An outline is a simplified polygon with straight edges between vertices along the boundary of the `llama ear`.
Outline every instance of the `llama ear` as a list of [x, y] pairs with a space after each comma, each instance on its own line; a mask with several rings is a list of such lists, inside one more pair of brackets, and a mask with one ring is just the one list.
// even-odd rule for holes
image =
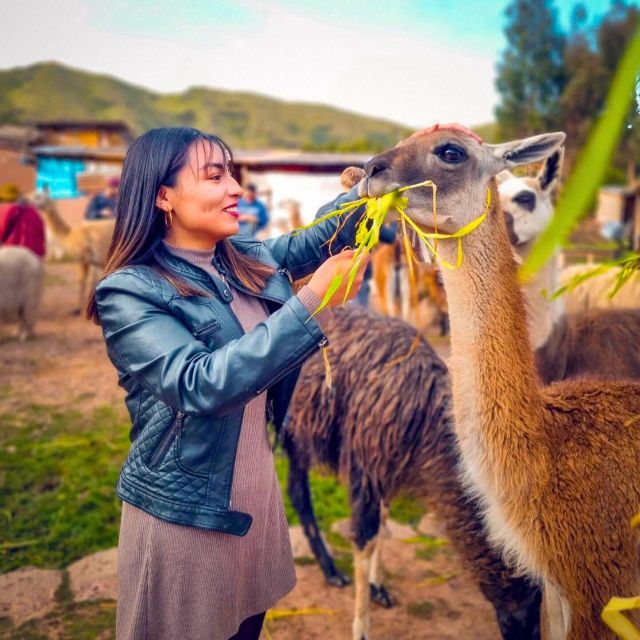
[[499, 185], [514, 177], [514, 176], [510, 171], [505, 169], [505, 170], [499, 172], [495, 177], [498, 184]]
[[496, 173], [501, 170], [506, 168], [540, 161], [545, 159], [562, 146], [566, 136], [563, 132], [554, 132], [540, 135], [497, 145], [487, 145], [491, 152], [497, 166]]
[[537, 177], [538, 183], [542, 191], [552, 191], [559, 179], [562, 166], [564, 154], [564, 148], [561, 147], [547, 158]]

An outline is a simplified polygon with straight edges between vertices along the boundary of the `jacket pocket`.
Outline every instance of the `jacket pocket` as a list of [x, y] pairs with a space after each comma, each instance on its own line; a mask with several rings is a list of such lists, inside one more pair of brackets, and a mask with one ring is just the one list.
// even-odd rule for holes
[[196, 339], [201, 340], [220, 330], [221, 326], [219, 322], [215, 319], [210, 321], [203, 324], [192, 331], [192, 334]]
[[158, 466], [162, 460], [163, 460], [182, 427], [184, 415], [180, 410], [175, 415], [169, 427], [162, 437], [159, 443], [150, 458], [147, 466], [152, 469]]

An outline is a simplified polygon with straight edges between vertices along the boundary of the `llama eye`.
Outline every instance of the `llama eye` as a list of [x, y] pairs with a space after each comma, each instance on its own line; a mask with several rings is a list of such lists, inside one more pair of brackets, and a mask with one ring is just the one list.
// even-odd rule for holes
[[534, 211], [536, 204], [536, 198], [535, 194], [529, 191], [523, 191], [515, 195], [513, 201], [529, 211]]
[[434, 152], [440, 159], [449, 164], [461, 164], [467, 157], [467, 152], [461, 147], [452, 143], [448, 143], [437, 148]]

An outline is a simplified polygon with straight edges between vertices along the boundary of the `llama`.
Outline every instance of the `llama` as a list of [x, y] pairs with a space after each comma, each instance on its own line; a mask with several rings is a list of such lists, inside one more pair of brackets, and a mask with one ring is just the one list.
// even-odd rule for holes
[[[628, 382], [566, 382], [543, 388], [537, 376], [527, 330], [525, 305], [500, 205], [494, 176], [504, 168], [543, 160], [563, 144], [564, 133], [546, 134], [499, 145], [485, 145], [475, 134], [461, 127], [449, 125], [420, 131], [390, 150], [373, 157], [364, 166], [368, 178], [359, 185], [360, 196], [377, 196], [428, 178], [439, 186], [438, 213], [433, 212], [430, 189], [409, 190], [407, 214], [421, 227], [451, 234], [487, 211], [486, 220], [462, 240], [464, 259], [460, 268], [443, 273], [450, 311], [453, 408], [466, 483], [481, 499], [490, 536], [515, 565], [541, 581], [544, 587], [544, 632], [552, 639], [615, 638], [600, 619], [600, 611], [612, 595], [635, 594], [640, 586], [638, 566], [638, 533], [628, 526], [640, 506], [640, 483], [636, 482], [640, 461], [640, 384]], [[439, 252], [447, 261], [455, 261], [458, 244], [444, 241], [439, 244]]]
[[43, 264], [36, 254], [26, 247], [12, 246], [2, 246], [0, 250], [0, 319], [3, 323], [18, 322], [17, 338], [21, 341], [33, 337], [42, 295], [43, 275]]
[[[565, 295], [552, 301], [551, 294], [558, 288], [561, 277], [558, 255], [554, 255], [524, 287], [531, 344], [535, 351], [536, 367], [544, 383], [587, 375], [610, 379], [640, 378], [640, 351], [628, 347], [640, 343], [640, 309], [605, 310], [595, 309], [565, 314]], [[562, 149], [547, 158], [537, 177], [516, 177], [507, 170], [498, 175], [501, 205], [514, 250], [521, 261], [526, 258], [532, 245], [552, 219], [554, 206], [553, 199], [562, 163]]]
[[59, 213], [53, 201], [46, 197], [41, 197], [34, 201], [43, 215], [47, 226], [47, 241], [53, 249], [49, 253], [55, 259], [60, 259], [61, 254], [78, 262], [80, 267], [79, 290], [79, 310], [83, 309], [89, 289], [95, 285], [103, 269], [115, 224], [115, 219], [93, 220], [83, 221], [80, 226], [72, 228], [66, 223]]
[[422, 499], [444, 523], [447, 534], [486, 598], [493, 604], [503, 639], [532, 640], [539, 638], [540, 590], [527, 579], [513, 575], [489, 544], [481, 519], [481, 509], [476, 500], [468, 496], [457, 475], [460, 459], [450, 412], [451, 392], [447, 368], [416, 329], [398, 319], [386, 317], [354, 305], [332, 310], [323, 326], [330, 343], [329, 355], [333, 375], [332, 390], [324, 384], [325, 372], [322, 356], [316, 355], [304, 364], [292, 401], [286, 426], [280, 433], [289, 459], [288, 491], [312, 549], [328, 581], [339, 587], [349, 582], [337, 569], [325, 546], [314, 517], [307, 472], [314, 463], [320, 463], [338, 473], [348, 484], [354, 543], [355, 596], [354, 639], [370, 638], [370, 599], [389, 607], [392, 600], [382, 582], [379, 530], [388, 504], [401, 489]]
[[[620, 267], [614, 267], [587, 279], [574, 288], [563, 293], [564, 303], [567, 312], [576, 312], [599, 308], [604, 309], [640, 308], [640, 271], [635, 272], [612, 298], [610, 294], [614, 287], [620, 272]], [[558, 286], [569, 284], [574, 277], [586, 274], [598, 268], [598, 264], [592, 263], [567, 266], [560, 271]]]
[[373, 274], [372, 281], [375, 285], [377, 308], [385, 315], [401, 318], [420, 329], [424, 329], [433, 325], [437, 326], [440, 335], [446, 335], [448, 331], [447, 309], [446, 296], [442, 287], [437, 269], [434, 265], [421, 262], [414, 262], [416, 292], [412, 292], [402, 239], [398, 239], [392, 244], [378, 245], [371, 256]]

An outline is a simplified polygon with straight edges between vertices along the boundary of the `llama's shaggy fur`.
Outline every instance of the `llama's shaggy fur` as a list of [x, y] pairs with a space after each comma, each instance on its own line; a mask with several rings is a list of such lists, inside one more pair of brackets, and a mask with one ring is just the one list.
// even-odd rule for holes
[[[409, 192], [406, 213], [418, 224], [450, 234], [477, 219], [484, 203], [488, 211], [483, 223], [462, 239], [465, 259], [459, 269], [443, 273], [450, 311], [452, 392], [455, 427], [467, 479], [485, 504], [485, 519], [491, 538], [529, 573], [544, 580], [546, 613], [559, 613], [559, 619], [544, 618], [549, 632], [559, 628], [563, 639], [613, 638], [615, 634], [604, 625], [599, 614], [612, 594], [634, 594], [640, 584], [638, 537], [628, 524], [637, 511], [640, 496], [636, 473], [640, 465], [640, 431], [634, 427], [640, 414], [640, 385], [631, 382], [565, 383], [542, 387], [536, 374], [526, 323], [525, 306], [493, 176], [506, 167], [538, 161], [554, 152], [565, 141], [563, 133], [553, 133], [497, 145], [485, 145], [460, 126], [435, 127], [366, 162], [367, 180], [360, 183], [359, 196], [377, 196], [415, 181], [416, 175], [426, 175], [440, 187], [437, 214], [426, 194]], [[457, 246], [444, 242], [439, 253], [449, 262], [457, 258]]]
[[41, 300], [43, 279], [43, 267], [42, 262], [35, 253], [25, 247], [11, 246], [0, 247], [0, 322], [7, 323], [18, 323], [17, 336], [21, 341], [33, 336]]
[[514, 576], [487, 542], [478, 504], [466, 495], [457, 475], [459, 455], [452, 423], [450, 380], [445, 365], [415, 329], [401, 321], [384, 317], [355, 306], [334, 309], [326, 325], [333, 380], [332, 389], [326, 387], [324, 365], [321, 356], [312, 357], [304, 366], [291, 405], [284, 441], [291, 463], [288, 492], [298, 512], [312, 547], [330, 581], [336, 581], [337, 573], [317, 531], [308, 493], [307, 473], [312, 464], [319, 463], [339, 474], [347, 482], [352, 510], [352, 527], [355, 545], [362, 550], [377, 534], [380, 523], [380, 504], [387, 503], [402, 490], [421, 498], [443, 521], [448, 535], [485, 595], [494, 606], [504, 638], [538, 638], [539, 589], [523, 578]]
[[579, 313], [565, 314], [554, 324], [552, 331], [547, 340], [535, 353], [536, 365], [541, 378], [545, 384], [570, 378], [593, 377], [600, 379], [640, 379], [640, 350], [634, 347], [640, 343], [640, 310], [613, 310], [607, 311], [595, 309]]
[[[640, 343], [640, 310], [623, 308], [640, 304], [640, 275], [636, 274], [611, 301], [606, 292], [617, 278], [617, 270], [603, 274], [556, 299], [551, 299], [551, 294], [558, 289], [563, 276], [559, 272], [557, 256], [553, 256], [524, 286], [529, 334], [536, 358], [536, 366], [544, 383], [579, 377], [592, 377], [612, 379], [640, 378], [640, 350], [628, 347]], [[520, 260], [524, 260], [530, 251], [531, 247], [553, 218], [554, 205], [553, 200], [562, 163], [562, 151], [558, 150], [547, 159], [537, 177], [517, 177], [506, 170], [500, 174], [499, 189], [501, 204], [512, 244]], [[580, 265], [565, 271], [565, 282], [569, 275], [597, 267]], [[596, 308], [605, 305], [619, 308], [603, 310]], [[565, 313], [566, 306], [575, 310], [571, 313]]]
[[[605, 272], [598, 274], [585, 280], [572, 290], [563, 293], [562, 298], [564, 302], [565, 308], [568, 313], [586, 311], [592, 309], [607, 309], [640, 308], [640, 272], [634, 273], [628, 281], [611, 298], [610, 294], [613, 290], [620, 272], [620, 268], [613, 268]], [[573, 278], [590, 272], [598, 268], [598, 264], [582, 264], [565, 267], [560, 273], [559, 282], [560, 286], [570, 283]]]

